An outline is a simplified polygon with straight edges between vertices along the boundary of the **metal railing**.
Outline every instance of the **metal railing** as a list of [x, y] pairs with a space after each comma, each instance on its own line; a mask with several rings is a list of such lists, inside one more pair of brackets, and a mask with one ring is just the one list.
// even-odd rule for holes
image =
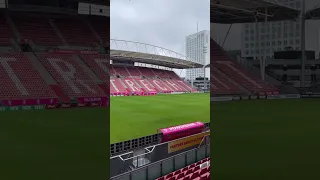
[[[143, 137], [125, 141], [120, 142], [116, 143], [110, 145], [110, 156], [120, 155], [121, 154], [126, 153], [135, 149], [147, 147], [152, 145], [159, 144], [159, 138], [160, 134], [154, 134], [152, 135], [151, 135]], [[210, 121], [209, 123], [205, 123], [206, 128], [210, 128]]]
[[113, 177], [110, 179], [115, 180], [153, 180], [160, 177], [187, 166], [197, 162], [208, 157], [210, 157], [210, 144], [206, 145], [198, 148], [189, 150], [173, 156], [161, 160], [136, 169]]

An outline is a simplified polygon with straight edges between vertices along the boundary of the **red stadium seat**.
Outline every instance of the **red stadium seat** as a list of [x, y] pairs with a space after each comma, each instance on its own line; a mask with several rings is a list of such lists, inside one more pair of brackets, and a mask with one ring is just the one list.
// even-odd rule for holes
[[58, 83], [62, 89], [62, 91], [72, 99], [75, 99], [81, 97], [90, 97], [88, 98], [97, 97], [106, 97], [106, 95], [100, 87], [95, 82], [95, 81], [81, 66], [74, 55], [64, 54], [52, 54], [49, 53], [45, 54], [37, 54], [37, 56], [40, 60], [43, 65], [46, 69]]
[[[208, 166], [204, 168], [201, 169], [199, 164], [206, 162], [210, 160], [210, 158], [206, 158], [204, 159], [199, 161], [188, 166], [175, 171], [165, 176], [161, 177], [161, 178], [165, 178], [160, 180], [164, 180], [170, 179], [183, 180], [192, 180], [196, 179], [201, 180], [205, 180], [209, 179], [208, 175], [210, 175], [210, 166]], [[159, 180], [160, 178], [156, 179]]]
[[174, 173], [174, 175], [176, 175], [182, 172], [180, 171], [182, 170], [176, 170]]
[[34, 99], [46, 99], [57, 98], [57, 96], [44, 80], [40, 74], [30, 61], [27, 56], [23, 53], [0, 53], [0, 78], [0, 85], [1, 83], [0, 90], [0, 100], [11, 100]]
[[227, 94], [248, 94], [249, 92], [257, 94], [261, 93], [272, 92], [278, 92], [279, 90], [272, 85], [266, 82], [261, 80], [257, 75], [252, 74], [246, 70], [242, 67], [237, 62], [232, 60], [222, 48], [211, 38], [210, 44], [211, 43], [210, 49], [211, 59], [211, 70], [210, 74], [211, 78], [211, 89], [212, 93], [216, 95]]
[[[144, 67], [124, 67], [110, 66], [110, 75], [113, 79], [117, 79], [122, 83], [116, 83], [116, 88], [113, 88], [114, 84], [110, 84], [111, 89], [110, 93], [113, 94], [120, 93], [116, 90], [124, 88], [128, 92], [139, 95], [146, 93], [156, 92], [159, 93], [184, 92], [196, 92], [197, 90], [191, 87], [191, 85], [177, 77], [177, 76], [173, 71], [169, 71], [157, 69], [148, 68]], [[92, 55], [81, 55], [82, 59], [99, 75], [102, 71], [97, 69], [102, 69], [96, 66], [92, 59], [94, 59]], [[98, 76], [101, 77], [102, 75]]]

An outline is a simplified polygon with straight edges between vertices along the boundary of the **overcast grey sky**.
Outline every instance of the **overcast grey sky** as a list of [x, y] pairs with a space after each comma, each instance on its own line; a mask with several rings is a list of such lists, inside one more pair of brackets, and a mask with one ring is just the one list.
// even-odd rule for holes
[[169, 49], [182, 54], [185, 55], [185, 40], [186, 36], [197, 32], [197, 21], [199, 25], [199, 30], [210, 30], [210, 23], [209, 0], [111, 0], [110, 5], [111, 10], [110, 13], [111, 38], [115, 39], [135, 41], [154, 45]]
[[[237, 50], [241, 49], [241, 38], [242, 24], [233, 24], [225, 43], [225, 48], [233, 50]], [[226, 35], [229, 27], [229, 25], [213, 24], [212, 24], [211, 25], [211, 36], [214, 36], [219, 37], [222, 43]], [[315, 6], [320, 5], [320, 0], [306, 0], [306, 10], [309, 10], [314, 8]], [[309, 26], [313, 28], [320, 28], [320, 21], [307, 21], [306, 24], [307, 28]], [[310, 50], [312, 45], [308, 46], [308, 37], [306, 37], [306, 48]]]

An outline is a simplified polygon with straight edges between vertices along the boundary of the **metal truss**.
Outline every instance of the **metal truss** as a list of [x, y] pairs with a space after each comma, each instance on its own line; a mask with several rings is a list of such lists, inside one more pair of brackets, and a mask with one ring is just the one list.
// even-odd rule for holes
[[275, 0], [215, 0], [211, 0], [210, 10], [211, 12], [211, 23], [233, 24], [234, 23], [248, 23], [256, 21], [261, 22], [265, 21], [266, 17], [268, 21], [289, 20], [295, 20], [300, 15], [300, 11], [296, 9], [280, 4]]
[[203, 65], [194, 62], [183, 55], [174, 51], [161, 47], [149, 44], [124, 40], [110, 39], [110, 55], [112, 59], [121, 58], [134, 61], [136, 62], [145, 63], [163, 66], [173, 68], [182, 69], [187, 68], [202, 67]]
[[144, 43], [130, 41], [122, 40], [110, 39], [110, 49], [116, 50], [127, 51], [138, 52], [148, 54], [158, 55], [163, 56], [175, 58], [183, 60], [187, 60], [187, 58], [183, 55], [181, 54], [165, 48], [157, 46]]

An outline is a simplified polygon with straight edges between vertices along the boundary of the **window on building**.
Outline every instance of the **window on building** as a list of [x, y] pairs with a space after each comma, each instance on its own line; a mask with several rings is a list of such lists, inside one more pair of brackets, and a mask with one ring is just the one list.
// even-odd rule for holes
[[297, 3], [296, 1], [296, 7], [297, 9], [301, 8], [301, 4], [299, 0]]
[[254, 36], [251, 36], [251, 41], [254, 41]]
[[295, 41], [296, 45], [298, 45], [300, 44], [300, 39], [296, 39], [296, 43]]
[[276, 34], [272, 34], [272, 38], [275, 39], [276, 38]]
[[293, 46], [294, 42], [291, 38], [290, 43], [291, 46], [292, 44]]
[[288, 36], [288, 34], [286, 33], [284, 33], [284, 38], [287, 38]]
[[280, 41], [278, 41], [278, 45], [281, 45], [282, 42]]
[[245, 53], [247, 56], [249, 54], [249, 50], [246, 50]]
[[245, 37], [245, 41], [249, 41], [249, 38], [247, 37]]
[[245, 46], [247, 48], [249, 48], [249, 43], [246, 43]]
[[268, 42], [266, 43], [268, 47], [270, 46], [270, 42]]
[[270, 34], [267, 34], [266, 37], [268, 39], [270, 39]]
[[261, 40], [264, 40], [265, 38], [265, 36], [263, 35], [261, 35]]
[[275, 41], [273, 41], [272, 44], [272, 46], [275, 46]]
[[254, 47], [254, 43], [252, 43], [250, 45], [252, 49]]
[[284, 43], [284, 45], [287, 45], [287, 40], [285, 40]]
[[276, 31], [276, 27], [272, 27], [272, 32], [275, 33]]
[[291, 75], [290, 74], [289, 79], [295, 81], [300, 80], [300, 76], [298, 75]]
[[294, 37], [294, 33], [290, 32], [292, 33], [289, 33], [289, 37], [291, 38]]

